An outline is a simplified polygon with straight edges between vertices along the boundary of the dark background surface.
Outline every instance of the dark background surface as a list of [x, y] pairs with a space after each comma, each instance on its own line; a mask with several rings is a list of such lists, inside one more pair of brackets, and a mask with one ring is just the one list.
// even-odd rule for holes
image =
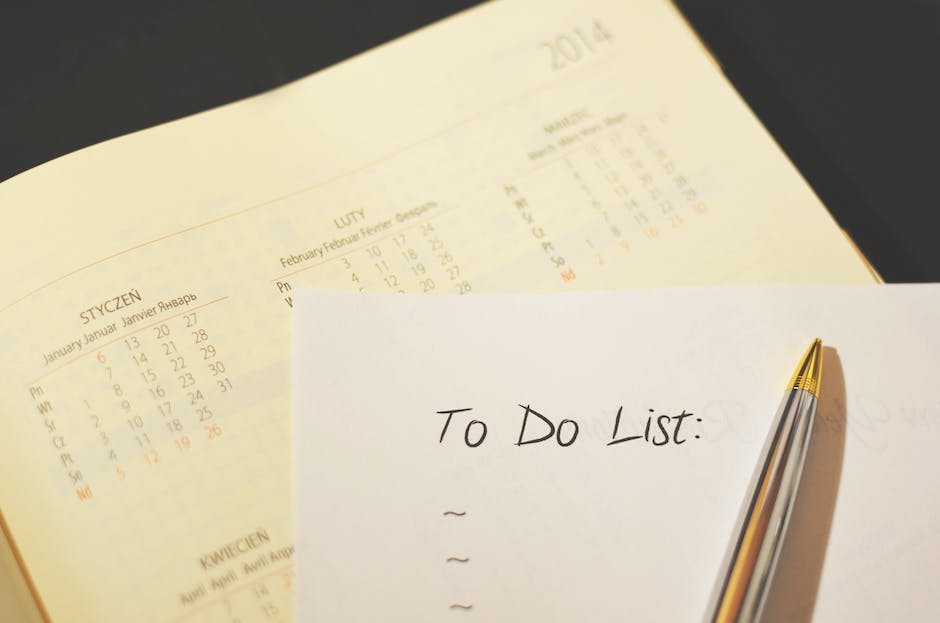
[[[940, 4], [940, 0], [768, 0], [676, 0], [688, 19], [715, 55], [728, 76], [838, 220], [888, 281], [940, 281]], [[334, 0], [315, 2], [273, 2], [245, 0], [132, 3], [87, 2], [28, 3], [0, 8], [0, 180], [81, 147], [249, 96], [303, 76], [477, 3], [471, 0]]]

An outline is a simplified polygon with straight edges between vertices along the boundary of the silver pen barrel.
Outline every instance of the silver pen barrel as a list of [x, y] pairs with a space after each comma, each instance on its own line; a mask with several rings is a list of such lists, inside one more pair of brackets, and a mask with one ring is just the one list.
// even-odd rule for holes
[[705, 617], [705, 621], [725, 623], [758, 621], [763, 609], [780, 553], [804, 465], [816, 409], [821, 369], [822, 343], [817, 338], [808, 349], [796, 371], [778, 410], [748, 489]]

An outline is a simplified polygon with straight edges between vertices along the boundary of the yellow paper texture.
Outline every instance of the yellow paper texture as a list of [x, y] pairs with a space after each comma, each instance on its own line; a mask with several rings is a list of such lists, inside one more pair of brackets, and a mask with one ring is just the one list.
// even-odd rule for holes
[[3, 418], [0, 506], [48, 611], [56, 621], [287, 621], [291, 613], [292, 544], [288, 359], [291, 288], [298, 284], [376, 292], [456, 292], [562, 290], [660, 285], [766, 282], [872, 282], [872, 277], [825, 209], [705, 55], [671, 6], [658, 2], [544, 2], [513, 0], [485, 5], [279, 90], [65, 156], [0, 185], [4, 225], [0, 233], [0, 412]]
[[37, 623], [43, 620], [23, 574], [9, 543], [4, 534], [0, 531], [0, 621], [6, 621], [26, 623]]

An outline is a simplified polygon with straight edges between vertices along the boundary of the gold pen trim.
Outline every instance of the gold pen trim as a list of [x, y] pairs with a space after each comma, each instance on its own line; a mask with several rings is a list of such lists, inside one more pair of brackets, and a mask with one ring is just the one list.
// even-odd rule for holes
[[823, 349], [821, 340], [817, 337], [807, 350], [800, 364], [794, 372], [787, 389], [799, 389], [807, 391], [817, 397], [821, 381], [822, 363], [822, 353]]

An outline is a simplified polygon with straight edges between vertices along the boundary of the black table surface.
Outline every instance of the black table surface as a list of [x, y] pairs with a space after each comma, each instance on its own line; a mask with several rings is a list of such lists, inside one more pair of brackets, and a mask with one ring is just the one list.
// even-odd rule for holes
[[[678, 5], [721, 64], [726, 74], [831, 211], [887, 281], [940, 281], [940, 0], [677, 0]], [[474, 4], [473, 0], [331, 0], [318, 2], [245, 0], [132, 3], [87, 0], [83, 2], [25, 3], [0, 9], [0, 181], [60, 155], [120, 135], [256, 94], [323, 68]]]

